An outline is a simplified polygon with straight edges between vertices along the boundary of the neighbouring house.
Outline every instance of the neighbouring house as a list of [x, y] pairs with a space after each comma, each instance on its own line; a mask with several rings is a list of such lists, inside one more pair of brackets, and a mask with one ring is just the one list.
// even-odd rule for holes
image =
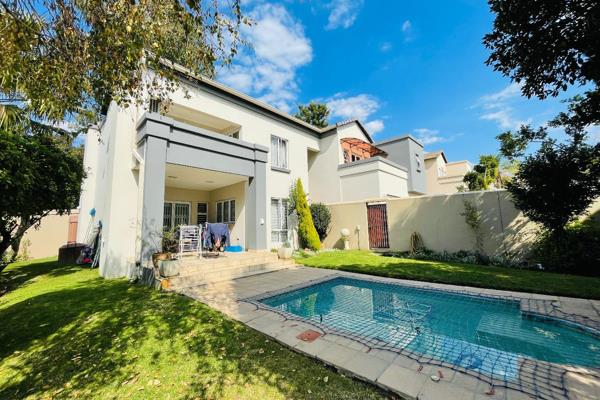
[[458, 192], [458, 187], [463, 185], [463, 179], [466, 173], [472, 171], [473, 167], [471, 163], [467, 160], [452, 162], [448, 162], [444, 152], [443, 151], [429, 152], [424, 155], [427, 194], [450, 194]]
[[389, 160], [403, 166], [407, 169], [408, 179], [408, 192], [410, 196], [414, 196], [428, 194], [427, 187], [427, 183], [425, 173], [424, 154], [423, 145], [420, 141], [411, 135], [404, 135], [389, 139], [376, 143], [377, 147], [387, 152]]
[[[229, 223], [232, 242], [250, 250], [266, 250], [278, 247], [290, 239], [287, 215], [287, 202], [290, 186], [297, 178], [301, 178], [310, 200], [328, 203], [407, 196], [423, 190], [422, 184], [409, 184], [409, 172], [422, 173], [414, 155], [396, 156], [395, 149], [378, 148], [360, 121], [353, 120], [321, 128], [314, 127], [269, 105], [207, 78], [194, 76], [180, 68], [181, 88], [171, 94], [169, 105], [151, 99], [149, 109], [135, 105], [124, 108], [111, 104], [101, 126], [89, 129], [86, 139], [84, 160], [87, 176], [82, 187], [78, 241], [82, 242], [91, 226], [101, 226], [100, 257], [100, 275], [107, 277], [131, 276], [137, 269], [151, 266], [151, 255], [160, 249], [162, 230], [184, 224], [201, 224], [207, 221]], [[398, 162], [410, 159], [407, 168]]]

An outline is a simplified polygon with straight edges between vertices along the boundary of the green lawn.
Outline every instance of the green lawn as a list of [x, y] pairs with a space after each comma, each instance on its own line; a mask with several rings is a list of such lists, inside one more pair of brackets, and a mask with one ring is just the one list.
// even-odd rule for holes
[[296, 261], [310, 267], [333, 269], [388, 277], [489, 288], [568, 296], [595, 299], [600, 299], [600, 278], [596, 278], [536, 271], [446, 262], [416, 260], [382, 256], [365, 251], [334, 251], [321, 253], [307, 258], [297, 258]]
[[331, 371], [315, 361], [295, 353], [198, 302], [179, 295], [157, 291], [121, 280], [108, 281], [98, 278], [97, 271], [74, 266], [61, 266], [52, 260], [40, 260], [35, 262], [13, 264], [0, 275], [0, 290], [9, 290], [0, 299], [0, 399], [56, 399], [60, 398], [115, 399], [368, 399], [384, 398], [381, 393], [372, 388]]

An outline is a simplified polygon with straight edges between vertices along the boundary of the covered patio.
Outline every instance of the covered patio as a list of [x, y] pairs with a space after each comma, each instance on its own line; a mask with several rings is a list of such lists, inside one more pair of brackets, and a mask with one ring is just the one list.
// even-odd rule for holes
[[195, 126], [176, 121], [171, 118], [152, 113], [144, 115], [138, 124], [138, 154], [142, 155], [140, 182], [140, 216], [139, 265], [144, 268], [152, 268], [151, 254], [161, 250], [161, 241], [156, 239], [164, 229], [186, 224], [195, 225], [207, 222], [218, 222], [228, 224], [231, 234], [231, 245], [239, 244], [248, 250], [266, 250], [267, 245], [266, 216], [267, 211], [266, 190], [266, 174], [267, 148]]

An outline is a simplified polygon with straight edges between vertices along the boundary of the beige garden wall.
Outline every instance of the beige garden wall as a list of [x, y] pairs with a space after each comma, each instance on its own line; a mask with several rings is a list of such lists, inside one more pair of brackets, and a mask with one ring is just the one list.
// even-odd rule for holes
[[42, 219], [38, 228], [31, 228], [27, 230], [21, 242], [19, 254], [28, 258], [32, 259], [57, 256], [59, 247], [67, 244], [69, 237], [69, 220], [70, 216], [77, 216], [79, 210], [72, 210], [70, 214], [59, 215], [53, 212]]
[[[409, 251], [410, 235], [417, 231], [422, 237], [426, 247], [439, 252], [446, 251], [473, 250], [475, 246], [475, 236], [462, 215], [465, 200], [473, 202], [482, 213], [482, 226], [484, 250], [489, 255], [500, 255], [508, 253], [520, 253], [528, 249], [538, 228], [518, 211], [511, 202], [507, 191], [489, 191], [485, 192], [458, 193], [450, 195], [432, 195], [389, 200], [381, 200], [387, 204], [390, 250]], [[324, 243], [325, 248], [340, 247], [339, 232], [343, 227], [352, 231], [351, 248], [359, 248], [359, 238], [361, 248], [368, 248], [367, 208], [365, 202], [329, 204], [332, 213], [332, 225], [330, 233]]]

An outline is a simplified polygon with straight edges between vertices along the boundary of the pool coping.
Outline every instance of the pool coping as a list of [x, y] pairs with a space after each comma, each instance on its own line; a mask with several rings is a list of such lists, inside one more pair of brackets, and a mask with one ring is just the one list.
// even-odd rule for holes
[[[593, 320], [582, 316], [569, 315], [559, 310], [555, 301], [544, 299], [534, 299], [511, 295], [496, 295], [488, 293], [475, 293], [471, 290], [457, 290], [436, 288], [425, 285], [414, 285], [386, 280], [373, 276], [354, 276], [350, 277], [346, 274], [335, 273], [328, 276], [307, 281], [275, 290], [266, 292], [240, 300], [253, 305], [260, 309], [275, 313], [288, 320], [293, 320], [302, 322], [312, 326], [324, 335], [335, 335], [356, 341], [367, 347], [367, 353], [373, 350], [380, 350], [389, 351], [409, 358], [420, 364], [451, 369], [473, 377], [488, 384], [493, 388], [501, 387], [518, 391], [536, 398], [559, 399], [569, 399], [564, 376], [574, 367], [567, 365], [557, 364], [522, 356], [518, 356], [517, 378], [516, 382], [499, 379], [476, 372], [468, 368], [442, 361], [401, 348], [397, 348], [388, 344], [384, 341], [368, 338], [361, 335], [340, 331], [315, 321], [281, 310], [266, 305], [261, 301], [272, 297], [288, 293], [322, 283], [341, 278], [348, 278], [361, 281], [374, 282], [403, 287], [409, 287], [419, 290], [450, 293], [463, 296], [517, 302], [521, 312], [541, 318], [565, 322], [574, 327], [591, 333], [600, 336], [600, 332]], [[584, 368], [590, 372], [596, 379], [600, 379], [600, 369]], [[560, 318], [557, 314], [564, 316], [569, 318]], [[538, 307], [531, 307], [532, 304]]]
[[[446, 367], [439, 362], [435, 364], [420, 363], [402, 354], [386, 350], [370, 349], [358, 341], [332, 333], [323, 335], [311, 343], [301, 341], [296, 337], [305, 330], [317, 328], [309, 321], [287, 317], [273, 311], [252, 304], [252, 299], [269, 297], [278, 292], [283, 293], [337, 277], [345, 277], [411, 286], [416, 288], [457, 292], [464, 295], [473, 295], [514, 300], [531, 300], [531, 302], [521, 302], [535, 312], [550, 310], [547, 316], [556, 318], [556, 311], [565, 313], [559, 305], [565, 305], [582, 312], [573, 322], [600, 320], [600, 301], [516, 292], [406, 280], [300, 266], [266, 274], [237, 279], [220, 285], [202, 286], [180, 290], [183, 294], [205, 303], [295, 351], [304, 354], [336, 369], [342, 373], [370, 383], [403, 398], [416, 399], [501, 399], [522, 400], [532, 398], [519, 389], [496, 386], [456, 369], [454, 365]], [[547, 393], [539, 398], [558, 399], [574, 398], [581, 399], [600, 398], [600, 375], [600, 371], [582, 368], [567, 367], [556, 364], [536, 362], [542, 372], [558, 365], [560, 370], [561, 387], [558, 393]], [[519, 364], [519, 371], [526, 368], [534, 379], [537, 370], [525, 362]], [[438, 374], [444, 376], [436, 383], [429, 378]]]

